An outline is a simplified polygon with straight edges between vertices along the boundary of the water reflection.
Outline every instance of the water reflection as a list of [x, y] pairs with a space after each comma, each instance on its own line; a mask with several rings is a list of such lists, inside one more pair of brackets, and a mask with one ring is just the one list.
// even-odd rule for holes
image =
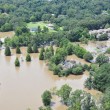
[[5, 59], [8, 64], [9, 62], [10, 64], [11, 58], [10, 56], [6, 56]]

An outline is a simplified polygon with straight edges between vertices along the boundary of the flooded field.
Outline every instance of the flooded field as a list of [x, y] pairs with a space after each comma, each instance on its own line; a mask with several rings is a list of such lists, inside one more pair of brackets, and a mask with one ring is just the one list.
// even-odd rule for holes
[[[73, 89], [73, 90], [80, 89], [84, 89], [84, 85], [83, 87], [84, 82], [87, 78], [89, 74], [86, 72], [82, 75], [77, 76], [71, 75], [69, 77], [65, 77], [59, 78], [58, 76], [52, 75], [54, 74], [50, 71], [48, 69], [44, 61], [39, 61], [39, 54], [31, 54], [32, 60], [32, 62], [28, 63], [25, 62], [26, 50], [25, 46], [21, 48], [22, 54], [20, 55], [16, 55], [14, 48], [12, 51], [12, 56], [10, 57], [5, 57], [4, 54], [4, 50], [1, 50], [0, 53], [0, 110], [27, 110], [27, 108], [31, 108], [33, 110], [38, 110], [39, 107], [42, 106], [41, 94], [46, 90], [50, 90], [51, 88], [55, 87], [59, 88], [66, 83], [66, 84], [70, 85]], [[59, 98], [57, 97], [55, 97], [54, 103], [52, 107], [53, 108], [56, 110], [66, 110], [67, 107], [61, 104]], [[21, 64], [20, 68], [16, 68], [14, 64], [15, 58], [16, 60], [16, 56], [19, 58]], [[67, 58], [71, 59], [72, 58], [76, 59], [76, 57], [74, 56], [70, 56]], [[83, 63], [88, 63], [81, 59], [80, 61]], [[21, 60], [23, 59], [24, 61]]]
[[103, 53], [104, 49], [106, 49], [110, 47], [110, 40], [107, 41], [92, 41], [94, 42], [91, 41], [87, 44], [83, 44], [79, 43], [77, 43], [81, 45], [80, 46], [84, 48], [88, 51], [93, 52], [101, 52], [101, 49]]
[[0, 32], [0, 38], [9, 37], [13, 37], [15, 33], [12, 31], [8, 32]]

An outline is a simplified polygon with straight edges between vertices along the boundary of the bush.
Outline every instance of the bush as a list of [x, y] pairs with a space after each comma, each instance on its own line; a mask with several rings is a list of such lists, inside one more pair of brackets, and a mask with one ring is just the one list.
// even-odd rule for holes
[[88, 61], [93, 60], [93, 57], [91, 53], [89, 52], [88, 52], [84, 54], [83, 58], [87, 61], [90, 62]]
[[31, 60], [31, 56], [28, 54], [27, 53], [26, 60], [28, 62], [32, 61]]
[[15, 62], [15, 66], [18, 67], [20, 66], [20, 63], [18, 58], [16, 58]]
[[11, 52], [9, 47], [7, 46], [6, 45], [5, 52], [6, 57], [7, 56], [11, 56]]
[[72, 72], [73, 74], [78, 75], [82, 74], [83, 72], [83, 68], [80, 66], [76, 66], [78, 67], [73, 67]]

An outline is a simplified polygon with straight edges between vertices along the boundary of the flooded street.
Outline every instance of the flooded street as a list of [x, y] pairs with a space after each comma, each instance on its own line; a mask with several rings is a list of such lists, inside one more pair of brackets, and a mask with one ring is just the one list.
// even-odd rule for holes
[[[38, 54], [31, 54], [32, 60], [32, 62], [28, 63], [25, 62], [26, 50], [26, 48], [21, 48], [22, 53], [23, 52], [21, 55], [17, 55], [15, 54], [15, 50], [12, 50], [12, 56], [10, 57], [5, 57], [4, 54], [4, 50], [1, 50], [0, 53], [0, 84], [1, 82], [0, 89], [0, 110], [27, 110], [25, 109], [30, 108], [33, 110], [39, 109], [37, 108], [42, 105], [41, 96], [41, 95], [45, 90], [49, 90], [54, 87], [60, 88], [60, 87], [66, 83], [70, 85], [73, 89], [74, 90], [78, 89], [82, 89], [84, 88], [83, 84], [86, 79], [88, 76], [88, 74], [84, 73], [86, 74], [78, 76], [70, 75], [69, 77], [65, 78], [66, 77], [60, 78], [58, 76], [52, 75], [54, 74], [50, 71], [48, 71], [48, 67], [46, 66], [45, 62], [41, 61], [39, 61]], [[14, 63], [16, 56], [20, 59], [21, 64], [20, 68], [16, 68], [14, 64]], [[65, 108], [65, 107], [60, 105], [56, 103], [56, 104], [53, 105], [58, 108], [61, 110], [61, 107]], [[22, 63], [21, 58], [25, 60]]]

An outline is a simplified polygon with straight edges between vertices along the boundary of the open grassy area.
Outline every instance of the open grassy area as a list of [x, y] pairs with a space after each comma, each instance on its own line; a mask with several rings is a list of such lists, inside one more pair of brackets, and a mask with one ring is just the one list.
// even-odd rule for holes
[[45, 25], [46, 26], [47, 23], [45, 23], [42, 21], [38, 22], [31, 22], [27, 24], [28, 28], [31, 28], [40, 26], [42, 29]]
[[[48, 23], [49, 25], [49, 23], [41, 21], [39, 22], [31, 22], [27, 24], [27, 27], [30, 28], [35, 28], [39, 26], [40, 26], [42, 30], [43, 28], [43, 27], [47, 25]], [[48, 28], [50, 32], [55, 32], [55, 30], [53, 30], [49, 28]]]

